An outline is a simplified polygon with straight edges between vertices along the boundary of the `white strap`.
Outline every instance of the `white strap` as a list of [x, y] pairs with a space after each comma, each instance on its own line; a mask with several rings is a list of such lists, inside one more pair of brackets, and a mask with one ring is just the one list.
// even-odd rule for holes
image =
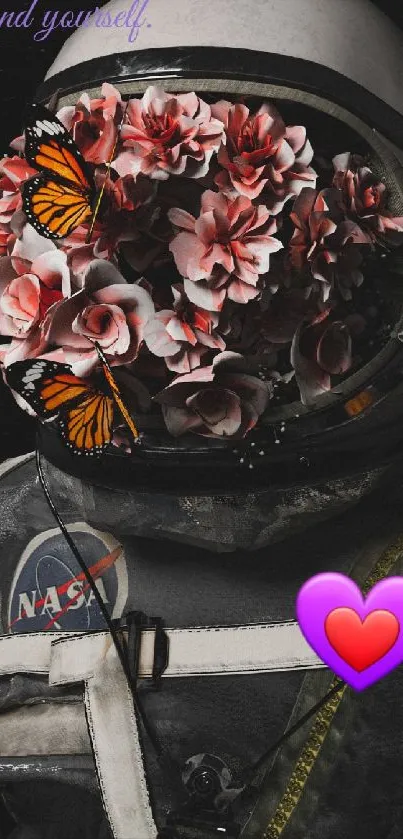
[[[156, 839], [157, 831], [150, 805], [144, 767], [132, 697], [116, 651], [110, 638], [110, 645], [99, 669], [85, 681], [85, 701], [88, 723], [104, 805], [115, 839]], [[75, 642], [81, 639], [71, 639], [70, 644], [74, 647]], [[76, 649], [76, 655], [80, 657], [80, 649]]]
[[69, 637], [77, 633], [47, 632], [45, 633], [32, 633], [0, 636], [0, 675], [4, 676], [19, 673], [27, 673], [48, 674], [51, 666], [52, 644], [57, 639]]
[[[54, 670], [53, 658], [57, 657], [59, 649], [68, 644], [70, 651], [70, 683], [85, 681], [85, 701], [87, 721], [97, 768], [98, 777], [104, 805], [115, 839], [156, 839], [157, 831], [150, 805], [133, 701], [115, 648], [108, 633], [100, 633], [93, 635], [62, 633], [4, 636], [0, 640], [0, 674], [4, 675], [18, 672], [43, 673]], [[87, 640], [98, 641], [98, 656], [95, 663], [87, 661], [86, 673], [83, 672], [81, 653]], [[92, 647], [87, 645], [87, 655]]]
[[[323, 664], [306, 642], [297, 623], [292, 621], [284, 623], [250, 625], [235, 627], [223, 627], [176, 629], [167, 631], [169, 642], [169, 663], [164, 675], [174, 677], [212, 675], [241, 674], [323, 667]], [[153, 639], [144, 637], [141, 647], [140, 660], [140, 671], [147, 675], [151, 673], [153, 657]]]
[[[86, 713], [104, 804], [115, 839], [156, 839], [157, 831], [150, 805], [133, 701], [112, 640], [108, 632], [84, 633], [58, 632], [0, 636], [0, 676], [17, 672], [48, 673], [51, 686], [84, 681]], [[297, 623], [291, 621], [285, 623], [253, 625], [236, 627], [207, 627], [167, 630], [169, 645], [169, 662], [164, 677], [173, 677], [262, 672], [320, 667], [324, 666], [304, 640]], [[146, 630], [141, 637], [139, 676], [151, 676], [154, 654], [154, 631]]]
[[[237, 627], [208, 627], [167, 630], [169, 645], [169, 662], [163, 677], [176, 677], [208, 675], [240, 674], [324, 667], [322, 663], [306, 642], [296, 622], [252, 625]], [[60, 632], [56, 633], [41, 633], [0, 637], [0, 674], [20, 672], [50, 673], [50, 684], [62, 684], [74, 681], [84, 681], [94, 673], [109, 647], [109, 634], [105, 632], [79, 634]], [[139, 677], [147, 677], [152, 675], [154, 647], [154, 631], [146, 630], [142, 635], [139, 672]], [[69, 645], [70, 638], [76, 638], [75, 645]]]

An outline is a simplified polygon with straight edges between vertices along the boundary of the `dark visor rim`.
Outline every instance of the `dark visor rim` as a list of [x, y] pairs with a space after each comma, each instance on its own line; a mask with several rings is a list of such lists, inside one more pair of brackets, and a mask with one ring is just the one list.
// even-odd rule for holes
[[106, 79], [112, 84], [136, 82], [141, 80], [158, 81], [184, 78], [227, 79], [289, 86], [324, 97], [338, 105], [346, 108], [399, 147], [403, 149], [403, 115], [363, 86], [335, 70], [315, 62], [279, 54], [227, 47], [195, 47], [180, 46], [172, 48], [157, 48], [112, 54], [81, 62], [58, 73], [43, 82], [35, 94], [35, 102], [45, 103], [58, 93], [60, 98], [75, 92], [100, 86]]

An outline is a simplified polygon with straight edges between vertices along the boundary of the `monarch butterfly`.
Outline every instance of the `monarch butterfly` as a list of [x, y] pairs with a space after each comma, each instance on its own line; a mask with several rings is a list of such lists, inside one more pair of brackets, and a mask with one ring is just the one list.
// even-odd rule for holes
[[92, 206], [95, 196], [95, 185], [89, 168], [70, 134], [57, 117], [44, 107], [39, 105], [31, 105], [27, 111], [25, 157], [30, 165], [41, 173], [24, 183], [22, 188], [23, 208], [30, 224], [45, 238], [56, 239], [64, 238], [93, 215]]
[[135, 440], [140, 436], [122, 399], [117, 383], [108, 363], [99, 345], [95, 344], [110, 391], [110, 395], [98, 390], [83, 379], [74, 375], [70, 366], [42, 359], [36, 359], [13, 363], [5, 372], [6, 380], [11, 389], [20, 394], [43, 420], [56, 419], [62, 438], [73, 453], [80, 455], [101, 455], [110, 443], [112, 438], [114, 415], [114, 405], [117, 405]]

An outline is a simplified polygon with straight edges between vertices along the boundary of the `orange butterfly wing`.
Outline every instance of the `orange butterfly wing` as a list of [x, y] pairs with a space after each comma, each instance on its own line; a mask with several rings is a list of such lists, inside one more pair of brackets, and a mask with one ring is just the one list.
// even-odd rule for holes
[[109, 365], [103, 362], [103, 371], [112, 393], [113, 398], [119, 409], [122, 415], [135, 440], [139, 437], [139, 433], [121, 397], [119, 389], [115, 379], [110, 369]]
[[40, 175], [28, 181], [23, 187], [24, 210], [29, 222], [43, 237], [55, 239], [63, 238], [69, 235], [73, 230], [92, 216], [92, 210], [90, 201], [87, 195], [78, 192], [68, 184], [61, 183], [51, 180], [47, 175]]
[[94, 194], [94, 184], [88, 167], [70, 134], [57, 117], [41, 106], [31, 106], [28, 112], [28, 119], [25, 133], [26, 141], [25, 156], [30, 165], [41, 173], [23, 184], [22, 191], [24, 211], [33, 227], [44, 237], [54, 239], [64, 238], [76, 228], [92, 216], [92, 206]]
[[90, 182], [83, 168], [83, 161], [77, 147], [70, 148], [70, 143], [66, 145], [62, 144], [56, 137], [41, 141], [38, 141], [30, 155], [29, 164], [39, 170], [52, 174], [84, 191], [89, 191], [91, 186]]
[[95, 347], [102, 365], [103, 372], [110, 388], [113, 398], [119, 409], [135, 440], [139, 438], [139, 433], [135, 425], [121, 396], [119, 387], [113, 374], [110, 366], [98, 342], [94, 342]]
[[74, 453], [90, 455], [101, 454], [111, 441], [113, 426], [113, 400], [99, 392], [93, 391], [84, 401], [69, 409], [59, 422], [62, 436], [68, 446]]
[[72, 374], [69, 366], [39, 359], [14, 363], [5, 372], [7, 382], [11, 388], [21, 395], [43, 420], [55, 418], [62, 436], [66, 444], [75, 454], [94, 455], [102, 453], [111, 441], [113, 430], [114, 403], [112, 398], [95, 389], [84, 380]]

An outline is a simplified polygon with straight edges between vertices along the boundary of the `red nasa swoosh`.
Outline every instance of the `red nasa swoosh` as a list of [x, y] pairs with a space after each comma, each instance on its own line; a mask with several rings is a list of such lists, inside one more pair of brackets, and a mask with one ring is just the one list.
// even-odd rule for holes
[[[106, 555], [99, 560], [93, 566], [88, 569], [94, 580], [100, 578], [109, 568], [113, 566], [122, 553], [122, 547], [120, 546], [110, 553]], [[87, 582], [86, 585], [72, 598], [68, 602], [63, 608], [46, 626], [43, 631], [49, 630], [53, 625], [84, 592], [90, 587]], [[73, 583], [86, 581], [85, 573], [81, 572], [77, 576], [60, 585], [56, 589], [58, 595], [64, 594]], [[35, 609], [40, 608], [46, 602], [44, 597], [35, 604]], [[9, 631], [21, 617], [16, 617], [8, 627]], [[26, 615], [21, 613], [22, 618]]]

